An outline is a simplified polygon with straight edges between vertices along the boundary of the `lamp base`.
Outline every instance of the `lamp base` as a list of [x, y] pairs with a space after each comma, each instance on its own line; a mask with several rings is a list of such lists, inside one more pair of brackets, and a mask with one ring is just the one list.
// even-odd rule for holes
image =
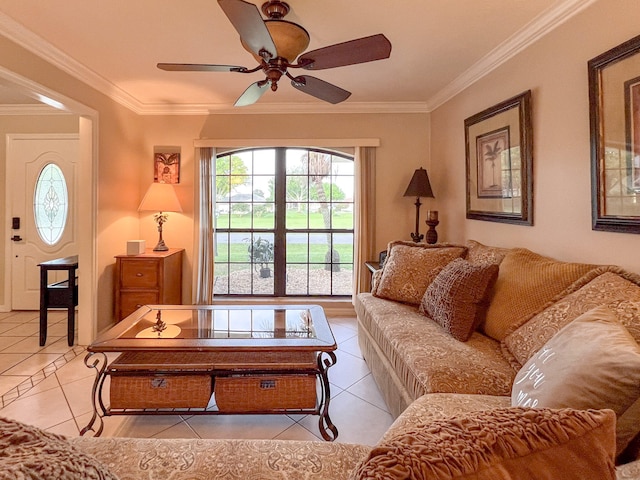
[[417, 243], [421, 242], [424, 237], [424, 235], [417, 232], [413, 233], [412, 231], [411, 236], [412, 240]]
[[163, 233], [163, 223], [165, 223], [167, 219], [167, 214], [160, 213], [155, 216], [155, 219], [158, 224], [158, 228], [159, 238], [157, 245], [153, 249], [153, 251], [168, 251], [169, 249], [165, 244], [163, 238], [162, 231]]
[[160, 239], [156, 246], [153, 249], [153, 251], [168, 251], [169, 249], [165, 244], [163, 240], [161, 239]]

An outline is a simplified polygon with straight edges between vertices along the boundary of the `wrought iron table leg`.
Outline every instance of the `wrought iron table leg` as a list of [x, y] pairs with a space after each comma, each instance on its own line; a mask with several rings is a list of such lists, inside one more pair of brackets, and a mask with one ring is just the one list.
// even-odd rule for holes
[[[92, 390], [92, 397], [93, 413], [89, 422], [80, 432], [81, 437], [90, 431], [94, 432], [94, 437], [100, 436], [103, 430], [104, 425], [103, 418], [106, 414], [106, 409], [102, 400], [102, 389], [106, 376], [107, 358], [104, 353], [89, 352], [85, 357], [84, 362], [88, 368], [92, 368], [96, 370], [96, 376]], [[94, 427], [97, 422], [99, 426], [96, 431]], [[91, 358], [96, 354], [97, 358]]]
[[[329, 441], [334, 441], [338, 435], [338, 430], [331, 420], [329, 415], [330, 393], [330, 387], [327, 370], [337, 362], [335, 352], [322, 352], [318, 355], [317, 359], [320, 376], [322, 391], [319, 408], [319, 430], [324, 440]], [[329, 358], [322, 358], [325, 353]]]

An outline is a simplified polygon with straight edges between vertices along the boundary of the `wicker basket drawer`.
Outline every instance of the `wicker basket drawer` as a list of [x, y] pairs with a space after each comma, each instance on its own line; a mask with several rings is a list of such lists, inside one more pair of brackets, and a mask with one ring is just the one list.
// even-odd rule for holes
[[257, 412], [270, 410], [295, 409], [312, 409], [316, 407], [316, 375], [244, 375], [224, 377], [215, 377], [215, 397], [218, 408], [221, 412]]
[[212, 380], [210, 375], [112, 375], [110, 390], [110, 409], [177, 408], [205, 408], [210, 400], [212, 389]]

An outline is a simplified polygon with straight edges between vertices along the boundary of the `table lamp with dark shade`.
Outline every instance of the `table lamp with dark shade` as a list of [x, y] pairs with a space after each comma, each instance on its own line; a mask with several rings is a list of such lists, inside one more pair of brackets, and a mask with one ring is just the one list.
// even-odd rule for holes
[[154, 219], [158, 225], [159, 240], [153, 251], [166, 251], [169, 249], [165, 244], [162, 236], [163, 224], [166, 223], [168, 216], [166, 212], [182, 212], [182, 208], [175, 192], [174, 188], [171, 184], [159, 183], [153, 182], [147, 191], [137, 211], [154, 211], [159, 212], [154, 215]]
[[416, 169], [408, 186], [404, 194], [405, 197], [416, 197], [415, 207], [416, 205], [416, 216], [415, 233], [411, 233], [411, 236], [414, 242], [420, 242], [425, 236], [419, 233], [420, 208], [421, 204], [420, 199], [422, 197], [435, 198], [432, 190], [427, 172], [423, 167]]

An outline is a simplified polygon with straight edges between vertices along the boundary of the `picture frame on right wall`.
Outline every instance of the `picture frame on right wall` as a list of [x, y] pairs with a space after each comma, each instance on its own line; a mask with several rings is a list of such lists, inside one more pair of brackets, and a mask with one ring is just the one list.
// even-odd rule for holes
[[480, 220], [526, 225], [533, 225], [533, 149], [531, 107], [531, 89], [465, 119], [466, 169], [466, 218]]
[[640, 35], [615, 47], [592, 59], [588, 63], [592, 191], [592, 230], [632, 233], [640, 233]]

